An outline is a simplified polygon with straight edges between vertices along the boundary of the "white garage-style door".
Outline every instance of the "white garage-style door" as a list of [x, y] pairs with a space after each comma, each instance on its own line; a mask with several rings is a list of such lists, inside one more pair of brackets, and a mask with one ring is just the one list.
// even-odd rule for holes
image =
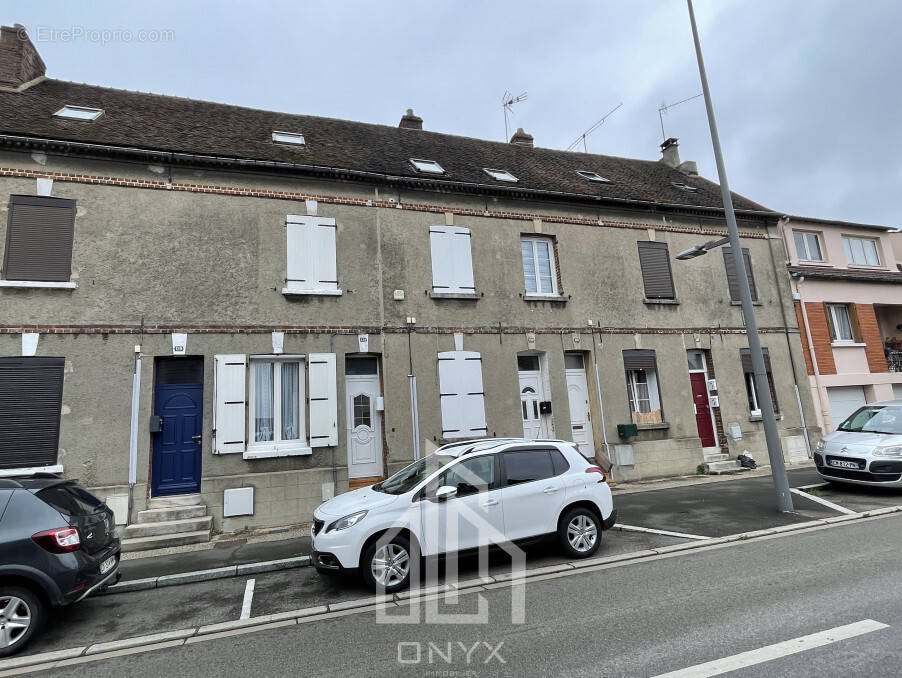
[[833, 387], [827, 389], [834, 429], [846, 419], [850, 415], [860, 407], [864, 406], [867, 402], [865, 395], [864, 388], [860, 386], [850, 386], [846, 387]]

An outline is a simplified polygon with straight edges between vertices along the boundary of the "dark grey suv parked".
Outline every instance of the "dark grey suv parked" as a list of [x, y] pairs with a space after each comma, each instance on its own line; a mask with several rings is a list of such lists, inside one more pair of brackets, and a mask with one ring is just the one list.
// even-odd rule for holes
[[113, 584], [119, 577], [120, 543], [112, 512], [105, 504], [75, 483], [47, 473], [18, 478], [0, 478], [0, 657], [13, 654], [24, 648], [45, 621], [49, 608], [77, 602], [95, 590]]

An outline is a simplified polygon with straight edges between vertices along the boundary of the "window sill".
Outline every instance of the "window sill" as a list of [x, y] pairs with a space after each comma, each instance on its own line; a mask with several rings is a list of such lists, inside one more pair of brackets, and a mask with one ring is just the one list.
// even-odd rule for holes
[[803, 266], [823, 266], [828, 265], [833, 266], [829, 264], [824, 260], [806, 260], [800, 259], [798, 263]]
[[[731, 300], [730, 304], [733, 306], [741, 307], [742, 303], [741, 301], [737, 301]], [[759, 307], [763, 305], [762, 302], [758, 301], [753, 301], [752, 304]]]
[[[763, 416], [757, 416], [753, 415], [749, 417], [749, 422], [763, 422]], [[775, 414], [775, 419], [779, 421], [783, 420], [783, 416], [780, 412]]]
[[0, 280], [0, 287], [17, 288], [44, 289], [64, 289], [69, 290], [76, 289], [78, 285], [75, 281], [61, 282], [35, 281]]
[[559, 295], [524, 294], [522, 295], [523, 301], [536, 302], [546, 302], [567, 304], [569, 296]]
[[0, 469], [0, 477], [6, 477], [32, 475], [38, 473], [47, 473], [62, 474], [64, 470], [63, 465], [52, 465], [54, 466], [32, 467], [28, 467], [9, 469]]
[[670, 428], [670, 424], [666, 422], [658, 422], [660, 423], [637, 424], [637, 431], [650, 430], [664, 430]]
[[340, 296], [344, 293], [339, 289], [334, 290], [330, 289], [308, 289], [292, 288], [286, 287], [281, 290], [281, 293], [286, 296]]
[[656, 299], [644, 298], [643, 303], [647, 305], [678, 305], [681, 303], [676, 299]]
[[308, 455], [312, 454], [312, 449], [308, 446], [286, 444], [281, 446], [272, 446], [261, 448], [249, 448], [242, 455], [244, 460], [250, 460]]
[[428, 296], [433, 299], [471, 300], [475, 301], [479, 299], [480, 295], [474, 292], [470, 293], [458, 292], [441, 292], [429, 291]]
[[833, 341], [835, 342], [831, 342], [831, 347], [836, 348], [866, 348], [867, 344], [859, 342]]

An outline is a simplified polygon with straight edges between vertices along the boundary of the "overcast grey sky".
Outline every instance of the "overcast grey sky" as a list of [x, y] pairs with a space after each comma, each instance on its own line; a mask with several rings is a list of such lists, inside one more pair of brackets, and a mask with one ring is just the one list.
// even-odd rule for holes
[[[445, 0], [440, 1], [306, 0], [245, 3], [156, 1], [152, 3], [5, 2], [3, 22], [27, 25], [52, 77], [108, 86], [177, 95], [260, 108], [396, 125], [405, 108], [413, 107], [428, 130], [503, 140], [502, 93], [528, 91], [528, 100], [517, 105], [511, 124], [534, 135], [537, 145], [563, 149], [616, 104], [624, 104], [588, 141], [589, 152], [657, 160], [661, 133], [657, 107], [701, 93], [684, 0], [505, 1]], [[899, 207], [902, 176], [901, 3], [897, 0], [747, 0], [696, 0], [696, 10], [732, 189], [776, 210], [801, 215], [902, 226]], [[698, 161], [702, 175], [717, 180], [702, 99], [697, 99], [670, 110], [664, 118], [666, 135], [679, 137], [682, 159]], [[166, 32], [161, 40], [138, 41], [141, 30]]]

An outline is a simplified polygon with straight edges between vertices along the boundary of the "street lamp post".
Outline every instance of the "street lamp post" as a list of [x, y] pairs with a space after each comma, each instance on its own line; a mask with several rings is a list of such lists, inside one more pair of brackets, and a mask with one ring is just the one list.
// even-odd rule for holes
[[[689, 14], [704, 97], [728, 229], [728, 237], [735, 269], [752, 364], [755, 384], [762, 415], [773, 480], [777, 494], [779, 510], [785, 512], [794, 511], [783, 456], [782, 447], [776, 421], [758, 330], [741, 244], [720, 144], [692, 2], [687, 0]], [[705, 253], [715, 243], [706, 243], [701, 251], [694, 248], [683, 253], [685, 259]]]

